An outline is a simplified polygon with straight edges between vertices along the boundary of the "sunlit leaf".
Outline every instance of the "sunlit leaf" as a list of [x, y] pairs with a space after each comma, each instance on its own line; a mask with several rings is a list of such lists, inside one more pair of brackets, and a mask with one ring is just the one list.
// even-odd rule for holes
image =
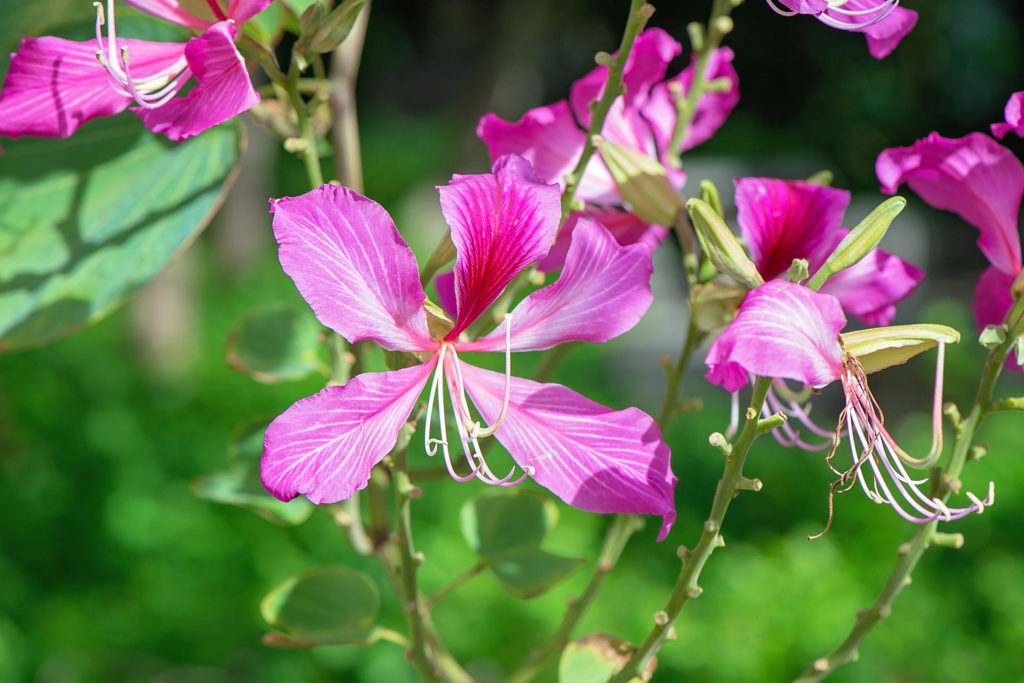
[[[605, 681], [622, 669], [635, 649], [632, 645], [625, 641], [606, 634], [595, 633], [571, 642], [564, 649], [559, 661], [559, 683], [590, 683], [594, 681]], [[656, 660], [652, 660], [647, 669], [648, 679], [656, 667]], [[631, 683], [640, 681], [640, 678], [632, 678]]]
[[105, 315], [134, 290], [152, 278], [209, 223], [234, 176], [241, 149], [240, 127], [228, 123], [179, 144], [148, 132], [134, 115], [125, 114], [88, 123], [68, 139], [23, 138], [5, 142], [0, 159], [0, 318], [0, 350], [37, 345], [66, 334]]

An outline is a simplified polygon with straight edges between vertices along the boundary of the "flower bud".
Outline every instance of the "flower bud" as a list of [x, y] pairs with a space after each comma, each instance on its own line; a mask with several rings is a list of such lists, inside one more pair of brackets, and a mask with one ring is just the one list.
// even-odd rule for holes
[[875, 248], [884, 236], [895, 218], [906, 205], [906, 200], [898, 195], [884, 201], [857, 225], [840, 243], [808, 283], [808, 287], [817, 291], [828, 278], [854, 265]]
[[361, 11], [366, 4], [366, 0], [345, 0], [328, 14], [320, 2], [314, 2], [304, 11], [300, 18], [300, 35], [293, 48], [293, 56], [301, 71], [308, 67], [311, 56], [332, 51], [342, 43], [351, 31]]
[[958, 343], [961, 335], [953, 328], [938, 324], [911, 324], [859, 330], [840, 334], [840, 340], [845, 351], [857, 358], [866, 373], [870, 373], [903, 363], [915, 356], [934, 347], [939, 343]]
[[696, 198], [692, 198], [685, 203], [704, 252], [719, 271], [752, 289], [764, 284], [764, 280], [757, 270], [721, 217], [707, 202]]
[[700, 182], [700, 196], [703, 201], [707, 202], [716, 213], [720, 216], [725, 216], [717, 187], [712, 181], [705, 179]]
[[636, 150], [604, 140], [595, 136], [594, 143], [617, 184], [621, 195], [633, 212], [646, 222], [670, 227], [676, 222], [676, 217], [684, 207], [683, 200], [669, 181], [666, 170], [658, 161]]

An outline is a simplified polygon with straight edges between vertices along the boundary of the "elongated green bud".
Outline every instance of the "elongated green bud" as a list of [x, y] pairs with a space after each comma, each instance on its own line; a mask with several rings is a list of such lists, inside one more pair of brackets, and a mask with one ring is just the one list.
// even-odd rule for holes
[[898, 195], [884, 201], [857, 225], [840, 243], [822, 266], [814, 275], [808, 283], [808, 287], [817, 291], [828, 278], [854, 265], [876, 247], [884, 236], [895, 218], [906, 206], [906, 200]]
[[708, 258], [718, 270], [752, 290], [765, 282], [719, 214], [704, 200], [692, 198], [686, 202], [686, 207], [702, 247]]
[[844, 350], [858, 359], [867, 374], [903, 363], [915, 356], [934, 347], [940, 343], [958, 343], [961, 335], [953, 328], [938, 324], [911, 324], [860, 330], [839, 334]]
[[623, 198], [637, 216], [647, 222], [669, 227], [675, 223], [676, 217], [684, 208], [683, 200], [669, 181], [666, 170], [658, 161], [640, 152], [595, 136], [593, 140], [615, 181]]
[[699, 183], [701, 199], [708, 203], [715, 212], [721, 216], [725, 216], [717, 187], [711, 180], [705, 179]]

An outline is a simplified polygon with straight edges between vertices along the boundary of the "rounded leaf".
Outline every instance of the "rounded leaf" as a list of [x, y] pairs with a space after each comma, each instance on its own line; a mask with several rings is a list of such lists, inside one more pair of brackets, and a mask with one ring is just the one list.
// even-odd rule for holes
[[534, 551], [538, 549], [545, 535], [556, 524], [558, 513], [557, 507], [550, 498], [530, 491], [491, 489], [464, 503], [460, 516], [463, 535], [470, 547], [486, 560], [491, 561], [526, 551]]
[[302, 640], [328, 640], [332, 642], [365, 639], [373, 629], [380, 610], [380, 597], [376, 584], [365, 574], [343, 566], [326, 566], [304, 572], [289, 579], [271, 591], [261, 602], [261, 613], [268, 624], [292, 638]]
[[269, 384], [302, 378], [324, 367], [320, 357], [321, 341], [321, 328], [310, 311], [284, 305], [276, 305], [250, 311], [237, 321], [228, 336], [225, 347], [226, 359], [230, 367], [260, 382]]

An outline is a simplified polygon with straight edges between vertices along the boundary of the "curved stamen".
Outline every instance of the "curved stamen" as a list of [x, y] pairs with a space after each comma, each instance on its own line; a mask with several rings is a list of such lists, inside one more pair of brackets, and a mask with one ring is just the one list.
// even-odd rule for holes
[[[471, 472], [467, 475], [458, 475], [451, 460], [447, 432], [447, 422], [444, 399], [444, 362], [447, 345], [442, 345], [432, 380], [429, 394], [424, 435], [424, 446], [428, 456], [436, 455], [438, 445], [440, 445], [447, 470], [452, 478], [460, 482], [468, 481], [476, 477], [479, 469], [471, 465]], [[435, 399], [437, 402], [440, 439], [432, 439], [430, 435]]]
[[[479, 423], [473, 422], [467, 424], [469, 435], [474, 439], [493, 435], [504, 419], [509, 405], [511, 385], [511, 329], [512, 313], [505, 313], [504, 318], [506, 326], [505, 373], [505, 385], [502, 406], [497, 418], [492, 426], [484, 428]], [[461, 371], [459, 380], [461, 393]]]
[[[873, 7], [862, 9], [844, 9], [847, 0], [833, 0], [828, 3], [828, 8], [815, 17], [827, 25], [842, 30], [862, 30], [880, 22], [887, 18], [898, 8], [900, 0], [884, 0]], [[790, 17], [799, 14], [799, 12], [782, 7], [776, 4], [775, 0], [766, 0], [770, 8], [779, 15]]]

